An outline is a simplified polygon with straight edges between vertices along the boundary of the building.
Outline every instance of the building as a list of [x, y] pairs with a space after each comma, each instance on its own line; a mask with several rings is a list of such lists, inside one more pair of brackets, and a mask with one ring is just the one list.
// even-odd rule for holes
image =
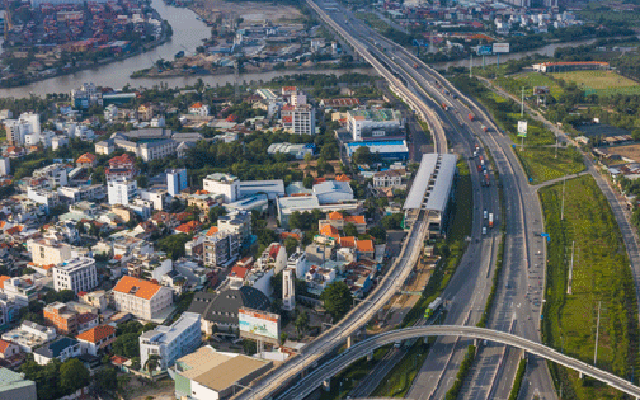
[[357, 142], [345, 143], [348, 158], [351, 158], [358, 148], [364, 146], [369, 147], [371, 153], [379, 155], [382, 160], [389, 161], [406, 161], [409, 157], [409, 149], [405, 140], [398, 140], [396, 141], [379, 141]]
[[103, 200], [106, 196], [104, 184], [96, 184], [92, 185], [87, 185], [75, 187], [61, 187], [56, 190], [60, 201], [73, 204], [85, 201], [98, 201]]
[[326, 181], [312, 186], [312, 192], [316, 197], [321, 205], [324, 204], [341, 203], [350, 201], [354, 199], [353, 189], [351, 187], [349, 182], [330, 181]]
[[[327, 219], [319, 221], [319, 229], [321, 234], [324, 234], [323, 230], [326, 226], [330, 226], [336, 229], [336, 231], [343, 231], [345, 226], [349, 224], [353, 224], [356, 228], [358, 232], [358, 234], [362, 234], [366, 233], [367, 225], [365, 218], [363, 215], [355, 216], [343, 215], [343, 213], [335, 211], [327, 214]], [[333, 234], [327, 235], [332, 236]]]
[[173, 169], [166, 171], [168, 190], [169, 196], [175, 196], [188, 187], [187, 174], [187, 169]]
[[312, 143], [294, 144], [286, 142], [280, 143], [274, 143], [269, 146], [267, 151], [269, 155], [283, 154], [288, 155], [293, 157], [297, 160], [303, 160], [307, 154], [313, 155], [315, 150], [315, 144]]
[[200, 330], [201, 322], [201, 318], [199, 314], [191, 312], [184, 312], [175, 323], [169, 326], [161, 325], [150, 331], [144, 332], [139, 339], [140, 345], [141, 365], [144, 367], [152, 356], [157, 356], [159, 368], [165, 370], [174, 364], [177, 359], [196, 350], [201, 345], [201, 334]]
[[79, 257], [68, 260], [53, 268], [54, 287], [56, 291], [71, 290], [77, 294], [79, 292], [88, 292], [98, 285], [97, 272], [94, 258]]
[[20, 327], [14, 329], [2, 334], [2, 339], [10, 341], [19, 345], [24, 352], [30, 353], [36, 348], [55, 339], [57, 335], [55, 328], [40, 325], [30, 321], [25, 320]]
[[14, 372], [6, 368], [0, 368], [0, 399], [5, 400], [37, 400], [37, 393], [36, 382], [24, 379], [25, 374], [23, 373]]
[[440, 234], [446, 230], [451, 203], [455, 202], [455, 179], [457, 172], [455, 155], [447, 154], [424, 154], [417, 173], [405, 202], [404, 207], [405, 214], [404, 229], [410, 229], [421, 211], [425, 210], [429, 233]]
[[42, 168], [34, 170], [32, 174], [34, 178], [42, 179], [46, 179], [50, 188], [53, 188], [67, 185], [67, 170], [65, 165], [59, 164], [51, 164]]
[[10, 159], [7, 157], [0, 157], [0, 176], [4, 176], [9, 175], [11, 174], [10, 163]]
[[284, 130], [293, 133], [300, 135], [315, 135], [315, 126], [316, 122], [315, 117], [315, 109], [309, 104], [285, 104], [281, 110], [282, 123]]
[[0, 359], [6, 360], [17, 355], [23, 351], [18, 344], [0, 338]]
[[79, 299], [86, 304], [96, 308], [100, 312], [106, 311], [108, 304], [108, 300], [107, 295], [104, 290], [98, 290], [100, 291], [95, 291], [83, 294], [79, 294]]
[[105, 171], [105, 175], [107, 182], [124, 179], [133, 179], [136, 175], [137, 172], [136, 167], [136, 161], [134, 157], [128, 154], [123, 154], [123, 155], [114, 157], [109, 160], [109, 167]]
[[40, 130], [39, 115], [34, 113], [22, 113], [17, 120], [15, 119], [5, 119], [4, 122], [6, 137], [9, 146], [20, 146], [24, 144], [26, 136], [39, 136]]
[[360, 109], [348, 111], [347, 123], [348, 129], [354, 141], [388, 140], [392, 138], [404, 137], [404, 133], [401, 133], [404, 126], [404, 122], [400, 112], [401, 111], [389, 109], [381, 109], [375, 110]]
[[81, 343], [88, 353], [94, 356], [98, 356], [98, 353], [106, 348], [109, 348], [116, 338], [116, 329], [110, 325], [100, 325], [87, 330], [76, 336], [76, 339]]
[[233, 394], [248, 386], [272, 367], [271, 362], [239, 354], [218, 352], [209, 346], [205, 346], [190, 354], [178, 359], [174, 367], [175, 393], [176, 398], [189, 398], [195, 400], [214, 400], [230, 398]]
[[159, 159], [162, 159], [176, 154], [179, 143], [171, 139], [165, 139], [156, 141], [139, 143], [137, 146], [137, 155], [142, 158], [142, 160], [146, 162]]
[[93, 154], [87, 152], [79, 157], [76, 161], [76, 166], [80, 168], [92, 168], [96, 166], [97, 162], [97, 157]]
[[28, 306], [29, 302], [37, 300], [40, 290], [40, 286], [27, 279], [19, 277], [7, 278], [9, 277], [0, 277], [0, 279], [4, 278], [0, 284], [1, 290], [9, 301], [12, 301], [20, 308]]
[[204, 117], [209, 116], [210, 113], [210, 109], [209, 105], [207, 105], [200, 103], [193, 103], [189, 108], [189, 114], [196, 115]]
[[49, 304], [43, 308], [43, 316], [45, 321], [56, 328], [57, 333], [66, 335], [69, 334], [74, 334], [78, 332], [78, 313], [73, 309], [67, 306], [67, 304], [59, 302], [56, 302]]
[[610, 66], [609, 62], [591, 61], [579, 61], [577, 62], [545, 62], [531, 65], [534, 71], [545, 72], [560, 72], [582, 70], [609, 70]]
[[165, 209], [165, 205], [169, 202], [169, 193], [166, 189], [160, 188], [150, 188], [148, 189], [142, 189], [138, 190], [141, 199], [150, 203], [151, 203], [154, 211], [161, 211]]
[[207, 176], [203, 181], [203, 189], [212, 195], [224, 195], [224, 203], [231, 203], [243, 198], [259, 194], [267, 194], [270, 199], [274, 199], [285, 195], [283, 180], [263, 180], [241, 181], [236, 177], [230, 174], [215, 173]]
[[160, 312], [173, 304], [173, 293], [171, 289], [148, 281], [127, 276], [121, 278], [113, 290], [113, 298], [117, 311], [128, 312], [144, 320], [153, 320]]
[[120, 180], [114, 181], [110, 181], [108, 184], [108, 196], [109, 204], [114, 205], [116, 204], [127, 205], [137, 196], [137, 184], [135, 180], [130, 180], [125, 178]]
[[287, 268], [283, 270], [282, 302], [283, 301], [282, 309], [290, 312], [295, 311], [296, 302], [295, 299], [295, 278], [294, 274], [295, 270]]
[[62, 362], [70, 358], [79, 357], [82, 353], [82, 346], [78, 340], [66, 337], [62, 337], [55, 341], [33, 351], [34, 357], [34, 361], [41, 365], [45, 365], [54, 359], [58, 359]]
[[252, 234], [251, 227], [251, 214], [247, 212], [237, 211], [233, 211], [226, 215], [218, 217], [217, 224], [218, 230], [228, 232], [238, 236], [237, 240], [239, 241], [240, 245], [248, 245]]
[[53, 264], [57, 265], [71, 258], [71, 246], [65, 243], [59, 243], [58, 241], [50, 239], [29, 239], [27, 242], [27, 247], [31, 255], [33, 263], [40, 266]]
[[402, 184], [402, 178], [406, 172], [403, 170], [388, 169], [384, 171], [376, 172], [373, 176], [373, 187], [377, 189], [380, 188], [404, 188], [405, 185]]
[[227, 267], [237, 260], [239, 256], [240, 244], [239, 238], [237, 234], [224, 231], [219, 231], [207, 236], [203, 244], [203, 261], [206, 266], [220, 266]]
[[56, 192], [49, 189], [37, 189], [30, 186], [27, 190], [27, 198], [35, 203], [42, 205], [44, 212], [49, 213], [50, 210], [55, 207], [59, 204], [59, 196]]
[[316, 196], [312, 195], [313, 196], [303, 196], [279, 198], [277, 201], [278, 219], [282, 228], [287, 229], [289, 225], [289, 220], [292, 214], [297, 211], [301, 212], [317, 210], [324, 212], [342, 211], [356, 214], [361, 213], [362, 203], [356, 200], [343, 202], [335, 204], [327, 204], [321, 205]]
[[201, 315], [201, 330], [206, 334], [211, 335], [215, 326], [217, 330], [232, 331], [239, 329], [239, 320], [238, 313], [241, 307], [245, 307], [257, 310], [264, 311], [268, 310], [269, 304], [269, 299], [264, 293], [259, 290], [249, 286], [242, 286], [237, 289], [226, 289], [215, 293], [207, 292], [196, 292], [188, 311], [194, 313]]

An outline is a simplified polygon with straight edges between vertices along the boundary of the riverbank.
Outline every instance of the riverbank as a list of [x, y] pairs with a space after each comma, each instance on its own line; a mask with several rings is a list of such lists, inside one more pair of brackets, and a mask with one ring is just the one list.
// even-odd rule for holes
[[160, 46], [165, 44], [171, 40], [171, 35], [165, 35], [164, 37], [157, 41], [143, 45], [142, 49], [134, 52], [126, 53], [119, 57], [111, 57], [99, 60], [96, 61], [89, 65], [84, 65], [76, 67], [71, 67], [67, 69], [58, 69], [53, 73], [38, 77], [30, 77], [18, 80], [0, 80], [0, 88], [7, 89], [18, 88], [56, 77], [60, 77], [74, 74], [82, 71], [93, 70], [116, 62], [123, 61], [129, 58], [138, 56], [155, 49]]

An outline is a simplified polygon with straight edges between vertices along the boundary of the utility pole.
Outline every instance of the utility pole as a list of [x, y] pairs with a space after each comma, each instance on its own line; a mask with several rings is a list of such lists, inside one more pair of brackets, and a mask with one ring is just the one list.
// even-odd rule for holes
[[554, 158], [555, 159], [557, 159], [557, 154], [558, 142], [556, 137], [555, 151]]
[[574, 253], [575, 241], [573, 241], [572, 246], [572, 251], [571, 255], [569, 272], [568, 277], [568, 283], [567, 294], [571, 294], [572, 279], [574, 263]]
[[470, 53], [470, 65], [469, 63], [470, 67], [468, 68], [470, 68], [469, 75], [470, 79], [472, 76], [472, 53]]
[[563, 179], [563, 193], [561, 211], [561, 221], [565, 220], [564, 219], [564, 209], [565, 197], [565, 193], [566, 179]]
[[597, 361], [597, 350], [598, 346], [599, 328], [599, 321], [600, 315], [601, 301], [599, 301], [598, 304], [597, 324], [596, 338], [595, 342], [594, 357], [594, 366], [596, 365]]
[[522, 86], [521, 104], [521, 117], [523, 117], [524, 107], [524, 86]]

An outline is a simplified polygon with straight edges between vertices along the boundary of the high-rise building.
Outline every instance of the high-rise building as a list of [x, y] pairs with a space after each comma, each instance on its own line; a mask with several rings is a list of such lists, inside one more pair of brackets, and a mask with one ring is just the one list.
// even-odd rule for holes
[[187, 177], [187, 170], [183, 168], [184, 169], [174, 169], [166, 171], [167, 179], [168, 191], [170, 196], [175, 196], [183, 190], [187, 188], [188, 184]]
[[22, 113], [17, 120], [15, 119], [8, 119], [4, 121], [7, 140], [9, 145], [16, 146], [24, 145], [25, 136], [30, 135], [40, 136], [40, 130], [39, 115], [35, 113]]
[[136, 197], [137, 191], [137, 185], [136, 181], [125, 179], [109, 182], [108, 185], [108, 196], [109, 204], [113, 205], [118, 204], [127, 205]]
[[310, 104], [299, 104], [295, 105], [291, 104], [285, 104], [283, 107], [281, 112], [283, 128], [287, 131], [300, 135], [315, 135], [315, 110]]
[[282, 289], [283, 295], [283, 304], [282, 308], [286, 311], [294, 311], [296, 302], [295, 301], [295, 285], [294, 270], [287, 268], [283, 270], [283, 285]]

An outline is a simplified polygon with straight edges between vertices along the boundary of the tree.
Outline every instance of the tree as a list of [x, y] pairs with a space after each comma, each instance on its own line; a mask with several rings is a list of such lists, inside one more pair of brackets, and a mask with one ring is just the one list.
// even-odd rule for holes
[[401, 224], [404, 217], [403, 213], [396, 213], [387, 216], [383, 216], [381, 222], [384, 229], [389, 230], [396, 230], [401, 229]]
[[358, 232], [356, 226], [352, 223], [348, 223], [344, 226], [343, 230], [344, 232], [344, 236], [352, 236], [356, 237], [358, 236]]
[[94, 374], [95, 387], [98, 394], [105, 394], [117, 390], [117, 371], [112, 367], [107, 367], [107, 368], [99, 370]]
[[367, 146], [360, 146], [355, 152], [352, 157], [354, 163], [357, 164], [370, 164], [372, 159], [372, 155], [369, 147]]
[[304, 311], [299, 313], [295, 321], [296, 330], [298, 334], [298, 335], [308, 326], [309, 322], [309, 317], [307, 311]]
[[286, 249], [287, 254], [290, 255], [295, 253], [298, 245], [298, 241], [293, 237], [289, 236], [284, 240], [284, 244]]
[[208, 219], [210, 223], [216, 223], [219, 217], [222, 216], [226, 215], [226, 211], [224, 207], [219, 206], [215, 206], [215, 207], [210, 208], [208, 212]]
[[113, 345], [112, 349], [113, 353], [123, 357], [129, 358], [138, 357], [140, 356], [140, 352], [139, 339], [140, 333], [127, 333], [121, 335], [117, 337]]
[[340, 320], [348, 311], [352, 305], [353, 301], [352, 295], [347, 284], [342, 281], [336, 281], [328, 285], [323, 292], [320, 299], [324, 301], [324, 308], [334, 318], [334, 322]]
[[90, 376], [89, 372], [82, 362], [76, 358], [70, 358], [60, 365], [60, 385], [63, 391], [70, 393], [86, 386], [89, 384]]
[[159, 240], [156, 247], [160, 250], [164, 251], [170, 259], [176, 260], [179, 258], [184, 256], [185, 252], [185, 244], [192, 239], [190, 236], [185, 234], [177, 234], [175, 235], [170, 235]]
[[377, 245], [378, 244], [382, 244], [386, 242], [386, 230], [383, 228], [379, 226], [375, 226], [371, 228], [370, 228], [368, 233], [372, 236], [375, 237]]

